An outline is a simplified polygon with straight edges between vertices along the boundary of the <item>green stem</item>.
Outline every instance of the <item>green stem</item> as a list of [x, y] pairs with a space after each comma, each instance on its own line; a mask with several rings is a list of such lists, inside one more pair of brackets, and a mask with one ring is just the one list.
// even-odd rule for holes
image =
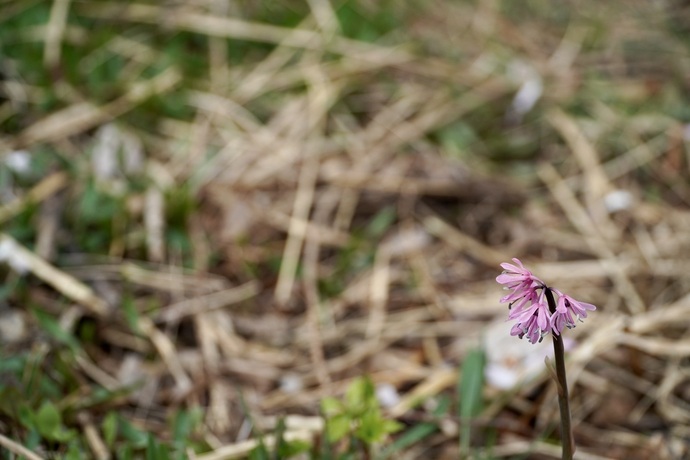
[[[565, 356], [562, 332], [559, 336], [552, 333], [553, 341], [558, 394], [558, 399], [560, 411], [561, 425], [562, 451], [562, 460], [572, 460], [575, 449], [575, 445], [572, 430], [568, 391], [565, 363]], [[556, 313], [556, 303], [551, 289], [545, 287], [545, 293], [551, 314]]]

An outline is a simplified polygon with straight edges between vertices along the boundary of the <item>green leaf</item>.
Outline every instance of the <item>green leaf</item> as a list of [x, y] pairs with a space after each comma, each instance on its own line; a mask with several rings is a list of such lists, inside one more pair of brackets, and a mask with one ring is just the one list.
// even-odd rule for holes
[[384, 208], [376, 214], [367, 227], [366, 232], [368, 236], [375, 238], [381, 237], [395, 221], [397, 214], [395, 207], [389, 206]]
[[438, 425], [431, 423], [422, 423], [409, 429], [383, 450], [377, 460], [384, 460], [391, 457], [395, 454], [421, 441], [432, 434], [438, 431]]
[[440, 394], [434, 399], [435, 405], [434, 409], [432, 410], [432, 414], [437, 417], [441, 417], [446, 416], [449, 412], [451, 404], [451, 399], [449, 395], [445, 394]]
[[173, 441], [180, 442], [184, 442], [191, 434], [203, 415], [200, 410], [179, 410], [176, 415], [173, 422]]
[[142, 333], [139, 327], [139, 314], [134, 303], [132, 298], [129, 296], [124, 296], [122, 303], [123, 312], [126, 320], [131, 330], [135, 333], [141, 335]]
[[168, 445], [160, 443], [152, 434], [148, 434], [147, 438], [146, 460], [170, 460], [170, 450]]
[[336, 11], [337, 17], [342, 29], [344, 35], [363, 41], [370, 42], [374, 42], [382, 36], [395, 30], [404, 27], [402, 21], [402, 11], [406, 10], [405, 6], [411, 2], [401, 2], [395, 3], [388, 1], [380, 1], [371, 4], [371, 7], [365, 8], [363, 2], [350, 0], [340, 3]]
[[45, 401], [41, 406], [35, 416], [35, 421], [36, 427], [40, 434], [49, 439], [54, 440], [57, 433], [59, 433], [62, 423], [60, 414], [55, 405], [49, 401]]
[[120, 419], [119, 427], [121, 431], [123, 437], [128, 441], [135, 447], [142, 448], [147, 445], [148, 437], [146, 433], [138, 429], [133, 425], [125, 419]]
[[42, 329], [49, 333], [57, 341], [69, 346], [74, 351], [78, 350], [80, 347], [79, 343], [73, 335], [63, 329], [60, 325], [58, 321], [49, 314], [39, 309], [33, 309], [32, 311], [39, 323]]
[[388, 420], [382, 417], [378, 407], [369, 410], [363, 414], [360, 420], [360, 423], [356, 431], [356, 436], [367, 444], [371, 444], [381, 442], [389, 434], [398, 431], [402, 428], [402, 424], [394, 420]]
[[117, 459], [122, 460], [131, 460], [133, 457], [133, 446], [130, 444], [126, 444], [121, 448], [119, 448], [116, 452]]
[[114, 216], [118, 215], [117, 210], [117, 202], [112, 196], [100, 190], [91, 182], [84, 191], [77, 208], [79, 217], [82, 223], [91, 224], [89, 223], [98, 224], [109, 223]]
[[275, 460], [285, 459], [309, 450], [311, 446], [309, 442], [298, 440], [288, 441], [285, 439], [286, 425], [284, 418], [281, 417], [278, 421], [274, 433], [276, 440], [276, 445], [274, 449], [273, 458]]
[[328, 439], [332, 442], [336, 442], [342, 439], [349, 433], [351, 424], [351, 420], [349, 415], [345, 414], [340, 414], [327, 419], [327, 433]]
[[106, 444], [109, 448], [112, 448], [116, 439], [118, 431], [118, 416], [116, 412], [110, 411], [105, 417], [102, 423], [102, 428], [104, 440]]
[[79, 460], [83, 458], [83, 454], [82, 449], [78, 441], [76, 440], [70, 443], [68, 450], [64, 457], [63, 456], [64, 460]]
[[477, 415], [482, 411], [482, 394], [484, 379], [485, 353], [480, 349], [474, 349], [469, 352], [462, 364], [459, 394], [460, 392], [460, 404], [459, 413], [460, 417], [468, 419]]
[[323, 414], [327, 417], [340, 413], [344, 411], [344, 407], [342, 403], [338, 400], [332, 397], [324, 397], [321, 402], [321, 409]]
[[382, 431], [385, 435], [394, 433], [399, 431], [403, 429], [404, 425], [396, 420], [383, 420], [382, 425]]
[[462, 121], [457, 122], [442, 128], [436, 133], [439, 141], [443, 147], [444, 151], [454, 157], [463, 157], [471, 144], [477, 141], [477, 137], [476, 134], [470, 125]]
[[284, 418], [280, 417], [275, 428], [274, 433], [275, 438], [274, 457], [273, 455], [274, 460], [278, 460], [282, 457], [279, 454], [280, 451], [284, 450], [286, 442], [284, 437], [286, 429], [286, 424]]
[[251, 451], [249, 456], [250, 460], [271, 460], [269, 452], [264, 442], [263, 437], [259, 437], [259, 444]]
[[346, 403], [346, 408], [350, 413], [360, 411], [372, 404], [376, 405], [375, 390], [374, 386], [370, 379], [366, 377], [358, 377], [349, 384], [345, 397]]
[[378, 411], [368, 411], [361, 416], [359, 425], [355, 433], [357, 438], [363, 441], [367, 444], [371, 444], [380, 441], [385, 434], [383, 430], [383, 421]]
[[0, 360], [0, 372], [5, 373], [18, 373], [24, 369], [26, 365], [26, 355], [20, 355], [18, 356], [3, 356]]
[[31, 429], [28, 434], [25, 438], [24, 442], [24, 446], [32, 450], [34, 450], [40, 446], [42, 439], [40, 433], [34, 429]]
[[159, 460], [159, 451], [158, 453], [159, 448], [158, 444], [153, 435], [149, 434], [147, 438], [146, 460]]
[[289, 442], [285, 442], [280, 445], [277, 451], [277, 458], [282, 459], [286, 459], [304, 452], [307, 452], [311, 447], [311, 443], [301, 440], [294, 440]]
[[36, 424], [35, 420], [36, 418], [33, 412], [26, 403], [22, 403], [19, 408], [18, 414], [20, 423], [25, 427], [29, 429], [35, 428]]
[[53, 441], [65, 442], [73, 437], [75, 433], [73, 431], [65, 429], [62, 424], [62, 417], [56, 406], [49, 401], [45, 401], [35, 415], [35, 424], [38, 431], [44, 438]]
[[458, 388], [460, 401], [459, 414], [462, 423], [460, 437], [461, 435], [461, 452], [468, 456], [471, 442], [471, 419], [476, 416], [481, 412], [483, 404], [482, 397], [482, 393], [484, 381], [484, 370], [486, 358], [483, 350], [478, 348], [470, 350], [462, 364], [460, 383]]

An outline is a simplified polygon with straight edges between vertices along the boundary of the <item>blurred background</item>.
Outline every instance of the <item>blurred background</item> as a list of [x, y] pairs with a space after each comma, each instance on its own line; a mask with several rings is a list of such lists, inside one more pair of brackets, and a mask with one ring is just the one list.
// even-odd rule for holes
[[550, 340], [534, 346], [509, 335], [506, 305], [500, 305], [499, 264], [516, 256], [549, 284], [599, 309], [568, 334], [568, 367], [578, 459], [682, 459], [690, 455], [690, 261], [690, 124], [690, 9], [683, 1], [538, 1], [204, 0], [174, 1], [0, 0], [0, 458], [197, 459], [256, 458], [560, 458], [556, 389], [544, 366]]

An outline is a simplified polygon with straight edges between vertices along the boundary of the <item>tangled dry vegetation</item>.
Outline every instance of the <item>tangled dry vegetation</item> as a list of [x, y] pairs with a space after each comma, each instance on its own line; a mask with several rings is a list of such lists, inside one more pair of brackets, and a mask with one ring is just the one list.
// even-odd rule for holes
[[[518, 256], [553, 285], [600, 308], [573, 332], [568, 361], [578, 459], [687, 459], [690, 440], [690, 291], [689, 132], [687, 35], [680, 6], [638, 1], [614, 7], [596, 2], [526, 2], [522, 10], [510, 2], [433, 2], [420, 6], [362, 1], [248, 2], [240, 6], [218, 1], [132, 3], [58, 0], [54, 2], [2, 2], [3, 34], [0, 179], [2, 360], [0, 429], [3, 449], [38, 459], [66, 443], [33, 443], [12, 399], [17, 394], [35, 411], [48, 398], [58, 407], [65, 429], [77, 429], [86, 456], [109, 459], [114, 450], [103, 421], [111, 411], [141, 430], [169, 440], [171, 413], [202, 409], [190, 457], [207, 460], [244, 457], [256, 446], [256, 425], [270, 435], [277, 416], [285, 416], [288, 436], [319, 440], [323, 427], [318, 402], [327, 395], [341, 395], [353, 377], [368, 374], [381, 390], [384, 414], [410, 427], [431, 421], [436, 428], [394, 458], [457, 458], [462, 424], [455, 409], [433, 416], [443, 397], [457, 408], [458, 371], [469, 351], [484, 346], [489, 363], [512, 375], [526, 366], [523, 355], [511, 353], [518, 340], [500, 333], [506, 314], [495, 279], [499, 263]], [[473, 457], [558, 458], [556, 389], [542, 366], [522, 384], [505, 388], [505, 377], [487, 377], [481, 413], [471, 421]]]

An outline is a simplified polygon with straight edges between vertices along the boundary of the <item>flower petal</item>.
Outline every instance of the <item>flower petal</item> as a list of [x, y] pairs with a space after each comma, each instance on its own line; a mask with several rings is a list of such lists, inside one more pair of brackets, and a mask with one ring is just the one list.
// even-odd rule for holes
[[[531, 343], [535, 343], [539, 341], [549, 332], [559, 336], [565, 327], [571, 328], [575, 326], [575, 320], [587, 316], [587, 312], [597, 309], [594, 305], [584, 302], [580, 302], [564, 294], [556, 289], [550, 288], [540, 279], [532, 274], [518, 258], [512, 258], [513, 263], [500, 263], [505, 272], [496, 277], [496, 281], [511, 292], [500, 299], [501, 303], [509, 303], [510, 309], [507, 319], [515, 321], [510, 334], [522, 338], [526, 336]], [[547, 288], [551, 290], [557, 297], [557, 303], [554, 312], [551, 312], [545, 296]]]

